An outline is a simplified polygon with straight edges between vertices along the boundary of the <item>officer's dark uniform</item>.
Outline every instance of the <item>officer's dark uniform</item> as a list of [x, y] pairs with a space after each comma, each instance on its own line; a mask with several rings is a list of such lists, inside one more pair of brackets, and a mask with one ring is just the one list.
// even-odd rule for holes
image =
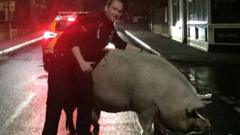
[[47, 102], [47, 106], [46, 119], [43, 134], [49, 134], [54, 135], [57, 131], [57, 127], [62, 107], [63, 108], [70, 108], [76, 104], [78, 108], [77, 129], [78, 134], [90, 134], [89, 132], [91, 121], [92, 98], [93, 86], [92, 78], [91, 73], [83, 73], [72, 53], [71, 50], [74, 46], [80, 47], [81, 52], [83, 56], [86, 61], [92, 61], [97, 63], [92, 67], [95, 67], [105, 55], [105, 53], [103, 50], [109, 42], [112, 42], [116, 48], [122, 49], [126, 49], [126, 43], [118, 36], [113, 23], [102, 13], [93, 13], [95, 14], [90, 14], [83, 17], [79, 17], [76, 22], [67, 29], [62, 35], [57, 42], [55, 51], [56, 53], [56, 57], [55, 68], [50, 69], [48, 82], [49, 86]]

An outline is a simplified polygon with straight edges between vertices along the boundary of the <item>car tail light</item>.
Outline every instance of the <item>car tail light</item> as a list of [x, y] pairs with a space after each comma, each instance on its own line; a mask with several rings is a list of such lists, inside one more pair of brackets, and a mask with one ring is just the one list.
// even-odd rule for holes
[[75, 18], [73, 17], [69, 17], [66, 19], [70, 22], [76, 21], [75, 20]]
[[54, 38], [57, 36], [57, 33], [52, 32], [48, 31], [45, 31], [43, 36], [45, 39]]

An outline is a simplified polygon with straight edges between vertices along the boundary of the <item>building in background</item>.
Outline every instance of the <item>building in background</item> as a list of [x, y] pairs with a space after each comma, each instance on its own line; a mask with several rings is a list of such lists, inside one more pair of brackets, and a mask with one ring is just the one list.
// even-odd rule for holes
[[51, 21], [56, 16], [58, 12], [69, 11], [98, 11], [103, 9], [104, 8], [104, 4], [106, 0], [0, 0], [0, 40], [12, 38], [18, 35], [20, 35], [28, 32], [34, 30], [42, 28], [46, 23]]
[[9, 31], [12, 30], [12, 25], [11, 25], [15, 18], [15, 3], [16, 5], [15, 1], [11, 0], [1, 0], [0, 3], [0, 40], [3, 39], [8, 38], [13, 36], [13, 33], [16, 31]]
[[[152, 4], [146, 7], [148, 11], [151, 11], [147, 22], [150, 22], [143, 25], [154, 33], [162, 35], [170, 38], [179, 42], [186, 43], [191, 46], [206, 51], [210, 51], [220, 47], [233, 47], [237, 46], [240, 47], [240, 15], [238, 11], [240, 7], [240, 0], [152, 0], [148, 2]], [[135, 1], [132, 5], [139, 4], [139, 2]], [[141, 27], [143, 24], [140, 24]]]
[[37, 29], [41, 21], [45, 19], [44, 15], [46, 15], [47, 7], [47, 0], [0, 0], [0, 40], [6, 39], [13, 38], [18, 35], [20, 35], [30, 31], [34, 29]]
[[188, 10], [187, 18], [188, 40], [188, 44], [199, 48], [205, 50], [211, 50], [219, 46], [240, 46], [240, 14], [238, 13], [240, 6], [240, 0], [187, 0], [187, 12]]
[[[238, 11], [240, 7], [240, 0], [127, 0], [128, 2], [126, 15], [127, 19], [136, 24], [148, 29], [154, 33], [162, 35], [176, 41], [186, 43], [191, 46], [206, 51], [210, 51], [215, 48], [222, 46], [240, 46], [240, 15]], [[0, 40], [14, 37], [20, 34], [25, 33], [31, 30], [40, 28], [47, 22], [51, 21], [59, 11], [88, 11], [92, 12], [102, 10], [104, 7], [105, 0], [0, 0]]]
[[169, 5], [168, 0], [153, 0], [152, 3], [151, 9], [152, 13], [151, 25], [151, 29], [154, 33], [163, 35], [163, 36], [167, 37], [171, 37], [170, 30], [170, 22], [169, 9]]

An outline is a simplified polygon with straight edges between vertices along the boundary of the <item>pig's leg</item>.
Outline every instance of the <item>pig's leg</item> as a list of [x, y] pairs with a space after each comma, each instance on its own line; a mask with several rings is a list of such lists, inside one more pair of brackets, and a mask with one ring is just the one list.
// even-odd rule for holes
[[160, 117], [160, 113], [158, 110], [158, 114], [157, 112], [154, 118], [154, 123], [153, 121], [154, 125], [154, 135], [162, 135], [161, 128]]
[[138, 114], [139, 122], [141, 126], [143, 131], [142, 134], [143, 135], [150, 135], [154, 134], [152, 132], [152, 128], [153, 116], [155, 115], [151, 115], [153, 114], [145, 111], [144, 112], [138, 113], [136, 114]]
[[163, 135], [162, 131], [160, 130], [162, 130], [160, 121], [154, 121], [154, 135]]
[[96, 109], [93, 109], [92, 114], [92, 123], [94, 128], [93, 129], [93, 135], [98, 135], [99, 129], [99, 125], [98, 121], [100, 117], [100, 110]]

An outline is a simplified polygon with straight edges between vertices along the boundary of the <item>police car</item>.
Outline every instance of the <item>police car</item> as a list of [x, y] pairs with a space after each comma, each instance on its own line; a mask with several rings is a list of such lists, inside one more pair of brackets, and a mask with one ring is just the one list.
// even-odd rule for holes
[[56, 45], [56, 43], [58, 39], [62, 34], [67, 27], [69, 26], [76, 20], [77, 16], [85, 15], [89, 13], [85, 12], [58, 12], [58, 14], [54, 19], [49, 25], [47, 30], [45, 31], [43, 36], [44, 38], [42, 44], [42, 48], [43, 60], [44, 68], [47, 72], [47, 70], [52, 61], [54, 52], [54, 49]]

